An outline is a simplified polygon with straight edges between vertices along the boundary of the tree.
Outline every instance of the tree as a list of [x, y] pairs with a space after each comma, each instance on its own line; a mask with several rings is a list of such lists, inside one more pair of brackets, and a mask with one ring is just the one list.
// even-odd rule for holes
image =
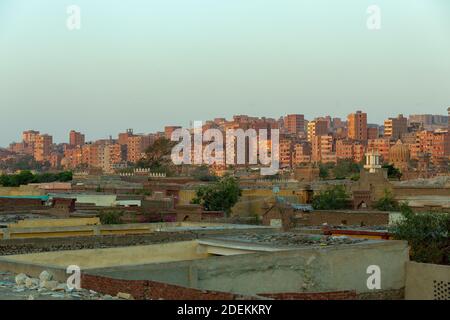
[[337, 180], [338, 179], [343, 179], [351, 177], [355, 174], [359, 174], [360, 170], [360, 166], [356, 163], [351, 160], [347, 159], [338, 160], [338, 161], [336, 165], [333, 169], [334, 174]]
[[47, 162], [39, 162], [35, 161], [34, 157], [30, 155], [18, 155], [13, 158], [8, 159], [0, 162], [0, 169], [15, 171], [26, 170], [34, 170], [43, 171], [46, 169], [50, 168], [50, 164]]
[[137, 162], [137, 166], [141, 168], [150, 168], [151, 171], [156, 172], [164, 172], [168, 174], [172, 172], [172, 168], [171, 153], [174, 146], [176, 143], [163, 137], [156, 140], [145, 152], [145, 157]]
[[313, 208], [319, 210], [333, 210], [344, 209], [349, 206], [350, 197], [348, 193], [346, 192], [345, 187], [341, 185], [336, 185], [338, 186], [333, 186], [321, 192], [313, 197], [312, 204]]
[[99, 216], [100, 220], [101, 223], [106, 225], [115, 224], [121, 224], [122, 222], [121, 216], [122, 217], [124, 213], [121, 211], [108, 210], [106, 211], [102, 211]]
[[232, 207], [236, 204], [239, 199], [241, 195], [241, 190], [238, 183], [237, 179], [230, 176], [227, 176], [222, 178], [218, 181], [213, 184], [199, 187], [196, 192], [196, 197], [190, 202], [194, 204], [199, 204], [203, 206], [207, 211], [225, 211], [228, 215], [230, 212]]
[[396, 223], [392, 229], [395, 239], [408, 241], [411, 248], [410, 253], [411, 260], [424, 263], [444, 264], [449, 266], [450, 262], [450, 240], [449, 236], [450, 226], [450, 214], [442, 213], [414, 213], [407, 204], [401, 204], [400, 207], [403, 219]]
[[212, 175], [207, 165], [202, 165], [197, 167], [193, 170], [192, 175], [196, 180], [205, 181], [217, 181], [218, 177], [213, 174]]
[[37, 174], [35, 175], [31, 172], [27, 170], [23, 170], [19, 174], [9, 175], [4, 175], [0, 176], [0, 185], [7, 187], [17, 187], [21, 185], [26, 185], [30, 183], [45, 183], [58, 181], [61, 182], [67, 182], [72, 180], [73, 178], [72, 172], [61, 172], [56, 174], [52, 173]]
[[388, 173], [387, 171], [388, 177], [389, 179], [393, 179], [400, 180], [402, 174], [398, 168], [394, 167], [394, 165], [390, 164], [386, 164], [382, 166], [382, 168], [387, 169]]
[[376, 201], [373, 207], [381, 211], [398, 211], [400, 207], [398, 203], [395, 199], [391, 191], [385, 188], [384, 192], [384, 196]]
[[322, 179], [327, 179], [329, 176], [329, 166], [324, 164], [320, 163], [319, 168], [319, 177]]

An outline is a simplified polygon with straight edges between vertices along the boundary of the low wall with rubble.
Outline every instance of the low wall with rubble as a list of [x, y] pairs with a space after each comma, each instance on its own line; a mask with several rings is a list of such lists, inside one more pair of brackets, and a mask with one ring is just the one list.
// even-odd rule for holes
[[402, 292], [405, 285], [405, 262], [409, 260], [409, 251], [406, 241], [383, 241], [352, 245], [347, 245], [318, 248], [305, 248], [294, 250], [265, 253], [255, 253], [240, 255], [215, 257], [199, 260], [151, 265], [110, 268], [91, 270], [91, 274], [126, 280], [149, 280], [205, 290], [216, 290], [251, 295], [285, 293], [340, 291], [354, 290], [359, 294], [373, 295], [378, 290], [370, 290], [367, 286], [367, 268], [372, 265], [378, 265], [381, 270], [381, 287], [380, 294], [381, 298], [388, 297], [393, 292]]
[[[238, 228], [201, 228], [189, 230], [189, 226], [195, 226], [195, 224], [183, 223], [156, 223], [152, 224], [137, 224], [137, 226], [151, 226], [151, 230], [147, 227], [146, 232], [125, 234], [115, 233], [100, 235], [74, 236], [54, 237], [30, 237], [7, 239], [0, 239], [0, 256], [7, 255], [68, 250], [104, 248], [137, 245], [141, 245], [191, 240], [218, 234], [237, 234], [248, 231], [261, 233], [268, 232], [273, 232], [273, 228], [252, 228], [251, 226]], [[124, 225], [102, 226], [108, 228], [119, 228]], [[209, 224], [199, 224], [206, 226]]]
[[226, 292], [203, 290], [152, 281], [144, 280], [123, 280], [106, 277], [86, 274], [82, 274], [81, 284], [83, 288], [115, 296], [120, 292], [131, 294], [135, 299], [146, 300], [154, 300], [158, 299], [171, 300], [232, 300], [255, 299], [256, 297], [245, 296]]
[[198, 237], [195, 233], [187, 231], [185, 232], [160, 232], [148, 234], [134, 235], [112, 235], [90, 236], [55, 238], [35, 238], [5, 239], [0, 241], [0, 256], [22, 254], [68, 250], [90, 249], [141, 245], [163, 243], [177, 241], [193, 240]]
[[302, 293], [276, 293], [272, 294], [272, 293], [261, 294], [261, 296], [277, 300], [356, 300], [357, 296], [356, 291], [352, 290], [347, 291], [322, 292], [312, 293], [308, 292]]

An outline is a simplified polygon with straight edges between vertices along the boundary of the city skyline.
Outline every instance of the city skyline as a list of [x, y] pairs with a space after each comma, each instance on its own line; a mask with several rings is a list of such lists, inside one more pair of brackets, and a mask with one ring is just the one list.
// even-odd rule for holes
[[[224, 119], [227, 121], [232, 121], [235, 116], [245, 115], [253, 118], [268, 119], [272, 119], [276, 121], [284, 121], [286, 129], [289, 125], [286, 118], [288, 114], [281, 115], [277, 117], [271, 117], [263, 115], [255, 115], [242, 113], [238, 115], [234, 114], [229, 117], [225, 117], [217, 116], [211, 119], [197, 120], [193, 120], [186, 124], [167, 123], [154, 130], [136, 130], [132, 125], [127, 128], [119, 128], [115, 131], [98, 137], [92, 137], [88, 129], [87, 131], [79, 130], [79, 128], [66, 128], [66, 132], [59, 137], [54, 135], [50, 129], [46, 128], [26, 128], [17, 133], [17, 138], [7, 142], [4, 146], [0, 144], [0, 148], [8, 148], [11, 143], [21, 142], [22, 140], [20, 136], [23, 132], [32, 131], [36, 131], [46, 135], [52, 136], [54, 144], [61, 144], [70, 143], [72, 132], [83, 134], [83, 143], [88, 143], [112, 138], [114, 141], [119, 134], [131, 129], [135, 135], [148, 135], [160, 133], [164, 133], [166, 127], [172, 127], [193, 128], [193, 123], [196, 121], [202, 121], [204, 124], [212, 121], [215, 119]], [[383, 128], [387, 120], [394, 119], [398, 116], [405, 116], [407, 120], [415, 117], [422, 116], [443, 117], [448, 118], [449, 116], [443, 112], [436, 114], [427, 114], [429, 113], [409, 115], [399, 114], [387, 117], [380, 123], [369, 122], [370, 117], [367, 113], [367, 125], [376, 125]], [[305, 121], [312, 122], [317, 119], [323, 119], [327, 117], [331, 119], [339, 119], [345, 122], [348, 122], [348, 117], [355, 112], [360, 112], [355, 110], [351, 113], [342, 117], [336, 116], [329, 114], [308, 119], [304, 114], [298, 113], [291, 113], [288, 115], [299, 115], [303, 116]], [[303, 131], [308, 132], [308, 128], [306, 126]], [[361, 112], [365, 112], [363, 109]]]
[[197, 0], [190, 2], [175, 0], [168, 3], [160, 0], [119, 2], [78, 0], [73, 3], [81, 7], [81, 30], [69, 31], [66, 27], [66, 1], [39, 1], [5, 0], [0, 5], [0, 107], [8, 116], [8, 121], [3, 125], [0, 146], [17, 139], [17, 133], [30, 128], [51, 132], [57, 141], [63, 141], [68, 127], [87, 132], [89, 141], [105, 137], [132, 126], [138, 132], [153, 132], [169, 123], [186, 126], [191, 121], [208, 119], [217, 116], [228, 117], [241, 113], [277, 117], [283, 114], [300, 113], [310, 119], [327, 114], [343, 117], [357, 109], [365, 110], [369, 115], [368, 122], [381, 124], [383, 120], [401, 113], [405, 115], [426, 113], [441, 114], [450, 103], [450, 39], [447, 33], [450, 28], [450, 2], [443, 0], [389, 1], [381, 0], [376, 3], [381, 8], [381, 30], [368, 30], [366, 23], [369, 16], [367, 10], [373, 1], [349, 1], [352, 5], [343, 6], [333, 1], [322, 0], [314, 1], [269, 0], [250, 3], [235, 0], [220, 2]]
[[[25, 155], [32, 156], [38, 165], [69, 169], [87, 168], [109, 173], [141, 164], [146, 161], [146, 151], [165, 145], [171, 148], [171, 158], [174, 164], [192, 164], [192, 153], [196, 164], [207, 163], [214, 170], [223, 170], [228, 165], [254, 165], [257, 154], [269, 154], [273, 156], [262, 156], [262, 163], [267, 164], [266, 160], [270, 158], [275, 168], [295, 168], [299, 166], [321, 163], [337, 163], [343, 160], [349, 160], [354, 163], [361, 163], [366, 152], [376, 152], [384, 163], [393, 163], [396, 167], [406, 170], [411, 167], [410, 160], [419, 161], [429, 157], [436, 170], [448, 170], [448, 158], [450, 154], [450, 106], [447, 110], [449, 115], [412, 115], [407, 118], [400, 114], [396, 117], [387, 118], [381, 126], [374, 126], [367, 122], [368, 114], [360, 109], [350, 114], [344, 119], [328, 116], [308, 121], [303, 114], [289, 114], [278, 119], [235, 114], [231, 119], [216, 118], [203, 122], [196, 122], [184, 129], [180, 126], [166, 125], [163, 131], [148, 133], [136, 133], [132, 129], [128, 129], [108, 138], [87, 142], [85, 133], [71, 129], [69, 136], [69, 143], [55, 144], [52, 135], [33, 130], [27, 130], [22, 133], [22, 141], [10, 144], [8, 150], [3, 156], [8, 160], [19, 159]], [[248, 136], [249, 157], [246, 161], [245, 152], [246, 136]], [[239, 142], [235, 146], [240, 149], [237, 158], [234, 149], [235, 141], [233, 135]], [[159, 138], [165, 138], [177, 142], [172, 146]], [[227, 146], [223, 152], [224, 143]]]

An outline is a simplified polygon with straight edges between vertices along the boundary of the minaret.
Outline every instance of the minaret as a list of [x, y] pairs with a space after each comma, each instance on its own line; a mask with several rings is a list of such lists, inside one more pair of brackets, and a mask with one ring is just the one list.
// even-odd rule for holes
[[370, 151], [369, 151], [365, 154], [366, 158], [366, 163], [364, 166], [365, 169], [369, 170], [370, 173], [374, 173], [381, 169], [382, 167], [380, 163], [380, 155], [377, 150], [372, 150]]

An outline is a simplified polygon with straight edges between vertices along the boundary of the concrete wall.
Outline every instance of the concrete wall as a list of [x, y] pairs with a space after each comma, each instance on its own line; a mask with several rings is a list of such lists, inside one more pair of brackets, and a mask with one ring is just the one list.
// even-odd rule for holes
[[450, 266], [430, 264], [411, 262], [406, 263], [406, 276], [405, 299], [410, 300], [450, 300]]
[[257, 226], [236, 225], [204, 222], [194, 222], [142, 223], [128, 224], [106, 225], [97, 225], [93, 224], [79, 225], [59, 226], [55, 220], [55, 225], [51, 226], [40, 226], [38, 221], [36, 226], [6, 228], [0, 229], [0, 239], [38, 238], [49, 238], [54, 237], [56, 238], [80, 236], [111, 235], [117, 235], [146, 234], [163, 231], [187, 231], [192, 230], [203, 231], [208, 233], [214, 231], [221, 233], [225, 231], [230, 232], [234, 230], [242, 231], [246, 229], [250, 230], [263, 229], [271, 229]]
[[11, 255], [45, 252], [87, 249], [131, 246], [140, 245], [145, 245], [170, 242], [192, 240], [197, 238], [196, 234], [192, 232], [154, 232], [156, 233], [129, 235], [106, 235], [78, 237], [50, 238], [36, 238], [6, 239], [0, 240], [0, 256]]
[[310, 225], [315, 226], [319, 226], [325, 223], [332, 225], [339, 225], [343, 224], [347, 225], [351, 225], [378, 226], [387, 226], [389, 223], [389, 213], [385, 212], [373, 211], [358, 211], [320, 210], [316, 210], [308, 214], [303, 215], [305, 219], [300, 222], [300, 224]]
[[23, 185], [19, 187], [0, 187], [0, 196], [35, 196], [44, 195], [45, 191], [40, 189], [36, 186], [28, 185]]
[[422, 196], [427, 196], [425, 195], [434, 196], [449, 196], [450, 194], [450, 188], [448, 187], [411, 187], [399, 186], [395, 186], [393, 187], [394, 191], [394, 195], [399, 198], [407, 197]]
[[116, 203], [117, 195], [101, 194], [78, 194], [74, 193], [66, 194], [61, 194], [57, 193], [59, 194], [52, 194], [53, 196], [61, 198], [72, 198], [76, 199], [76, 204], [95, 204], [95, 206], [102, 207], [111, 207], [116, 206]]
[[34, 228], [57, 227], [77, 226], [94, 225], [99, 225], [101, 220], [97, 217], [92, 217], [90, 218], [78, 218], [56, 219], [32, 219], [20, 220], [14, 223], [8, 224], [8, 228]]
[[254, 253], [242, 255], [216, 257], [200, 260], [125, 268], [111, 268], [100, 270], [91, 270], [95, 274], [130, 280], [150, 280], [209, 290], [217, 290], [245, 294], [254, 294], [292, 292], [316, 292], [354, 290], [358, 293], [371, 293], [366, 284], [368, 276], [366, 272], [368, 265], [378, 265], [381, 269], [381, 290], [400, 290], [404, 288], [405, 282], [405, 263], [409, 258], [407, 243], [403, 241], [386, 241], [363, 244], [339, 246], [324, 248], [308, 248], [295, 250], [266, 253]]
[[102, 249], [69, 250], [65, 251], [50, 252], [18, 255], [13, 255], [1, 258], [2, 261], [8, 261], [20, 263], [65, 268], [70, 265], [77, 265], [83, 270], [93, 268], [97, 268], [115, 266], [123, 266], [165, 262], [172, 261], [178, 261], [207, 258], [208, 253], [197, 250], [198, 246], [196, 241], [184, 241], [180, 242], [176, 242], [142, 246], [123, 247]]

